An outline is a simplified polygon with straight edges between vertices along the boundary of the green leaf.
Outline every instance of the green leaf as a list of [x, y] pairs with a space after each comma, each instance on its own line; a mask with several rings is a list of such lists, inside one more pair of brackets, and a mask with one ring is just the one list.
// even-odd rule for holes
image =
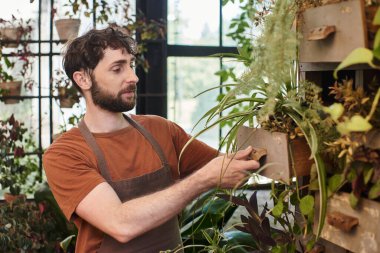
[[372, 125], [365, 119], [360, 115], [355, 115], [345, 121], [337, 124], [337, 129], [342, 135], [346, 135], [350, 133], [351, 132], [366, 132], [372, 129]]
[[380, 8], [378, 8], [376, 12], [375, 16], [372, 23], [375, 25], [380, 25]]
[[368, 184], [373, 174], [374, 170], [374, 169], [372, 166], [370, 169], [366, 169], [364, 172], [364, 180], [365, 184]]
[[338, 71], [355, 64], [364, 64], [366, 63], [375, 68], [377, 67], [372, 63], [373, 55], [372, 51], [366, 48], [358, 48], [354, 50], [353, 50], [337, 67], [334, 72], [334, 79], [338, 79], [337, 73]]
[[373, 185], [370, 189], [369, 194], [368, 192], [368, 196], [370, 199], [374, 199], [380, 196], [380, 182], [377, 182], [377, 183]]
[[344, 106], [340, 103], [333, 103], [331, 106], [327, 107], [323, 107], [323, 111], [329, 114], [330, 114], [331, 118], [336, 122], [337, 122], [339, 118], [340, 118], [344, 111]]
[[379, 60], [380, 58], [380, 47], [378, 47], [374, 49], [373, 52], [373, 56]]
[[351, 192], [349, 196], [349, 202], [351, 207], [354, 208], [356, 207], [359, 201], [359, 199]]
[[341, 174], [336, 174], [334, 175], [328, 179], [328, 186], [330, 191], [332, 192], [336, 192], [340, 186], [342, 182], [343, 177], [342, 176]]
[[307, 215], [311, 213], [313, 211], [314, 207], [314, 197], [310, 195], [308, 195], [304, 197], [300, 200], [300, 208], [301, 212], [303, 215]]
[[290, 203], [294, 206], [298, 204], [299, 203], [298, 196], [296, 192], [295, 191], [292, 195], [291, 193], [290, 199]]
[[276, 217], [280, 217], [282, 213], [284, 208], [283, 203], [284, 202], [278, 202], [274, 207], [272, 210], [272, 214]]
[[373, 48], [376, 49], [378, 49], [380, 45], [380, 29], [376, 32], [376, 36], [375, 36]]
[[66, 253], [71, 242], [75, 236], [76, 235], [71, 235], [69, 236], [62, 241], [60, 242], [60, 246], [63, 250]]

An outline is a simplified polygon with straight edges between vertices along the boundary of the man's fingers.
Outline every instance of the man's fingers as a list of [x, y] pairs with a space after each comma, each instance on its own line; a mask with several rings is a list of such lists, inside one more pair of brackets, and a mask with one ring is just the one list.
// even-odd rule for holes
[[246, 160], [252, 151], [253, 150], [252, 146], [249, 146], [243, 150], [240, 150], [234, 154], [232, 154], [230, 158], [232, 158], [238, 160]]

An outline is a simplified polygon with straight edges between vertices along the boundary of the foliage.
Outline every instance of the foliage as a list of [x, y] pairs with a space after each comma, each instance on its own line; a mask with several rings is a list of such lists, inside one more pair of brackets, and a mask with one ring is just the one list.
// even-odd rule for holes
[[[329, 93], [335, 96], [336, 102], [324, 110], [334, 119], [336, 130], [341, 134], [338, 138], [332, 142], [328, 142], [330, 153], [335, 154], [338, 158], [337, 166], [340, 170], [332, 175], [329, 179], [329, 190], [331, 194], [347, 184], [347, 182], [351, 184], [350, 205], [354, 208], [359, 204], [360, 198], [364, 196], [374, 200], [380, 196], [380, 169], [380, 147], [378, 143], [380, 127], [380, 110], [378, 105], [380, 96], [379, 80], [374, 79], [368, 86], [366, 91], [361, 87], [354, 88], [352, 80], [345, 80], [341, 83], [336, 82]], [[373, 49], [361, 48], [357, 48], [347, 55], [334, 71], [335, 79], [339, 70], [358, 64], [366, 64], [373, 69], [378, 70], [380, 67], [378, 63], [380, 59], [380, 28], [376, 33]], [[373, 25], [380, 25], [380, 9], [378, 8], [373, 21]]]
[[346, 80], [341, 83], [336, 83], [331, 89], [330, 94], [334, 95], [337, 102], [324, 110], [334, 118], [336, 124], [335, 126], [340, 135], [337, 139], [332, 142], [328, 143], [329, 147], [328, 151], [333, 155], [337, 156], [339, 160], [338, 165], [340, 169], [331, 179], [329, 188], [332, 193], [336, 191], [346, 183], [350, 183], [351, 187], [350, 203], [352, 207], [356, 207], [361, 197], [365, 196], [371, 199], [377, 199], [380, 195], [380, 147], [379, 143], [380, 139], [380, 107], [378, 106], [380, 95], [380, 90], [377, 81], [372, 83], [366, 91], [361, 87], [354, 89], [352, 80]]
[[[64, 253], [74, 252], [73, 246], [65, 251], [60, 247], [60, 241], [64, 239], [72, 233], [76, 232], [72, 225], [65, 222], [64, 218], [55, 202], [54, 198], [49, 198], [49, 191], [45, 190], [37, 191], [35, 200], [27, 200], [24, 198], [19, 198], [11, 203], [0, 203], [0, 214], [2, 218], [0, 222], [0, 248], [1, 252], [51, 252]], [[58, 213], [56, 208], [58, 208]]]
[[69, 98], [73, 99], [76, 103], [79, 103], [79, 100], [81, 96], [78, 90], [72, 83], [70, 79], [66, 76], [65, 72], [61, 69], [55, 69], [55, 74], [52, 80], [54, 91], [58, 91], [58, 97], [61, 98]]
[[[263, 32], [253, 42], [253, 50], [251, 55], [235, 55], [236, 59], [245, 63], [249, 66], [244, 74], [237, 79], [237, 83], [226, 85], [232, 88], [225, 94], [217, 105], [204, 114], [200, 121], [206, 119], [206, 127], [192, 138], [195, 138], [204, 132], [219, 124], [233, 120], [230, 130], [222, 141], [226, 143], [227, 151], [236, 150], [236, 137], [239, 127], [247, 123], [253, 126], [259, 126], [272, 131], [279, 131], [287, 133], [293, 138], [300, 135], [304, 137], [310, 147], [317, 174], [318, 188], [321, 193], [319, 219], [317, 237], [319, 236], [323, 226], [326, 209], [327, 190], [325, 180], [325, 166], [320, 153], [323, 149], [323, 143], [331, 137], [329, 130], [333, 123], [330, 119], [323, 117], [323, 108], [319, 96], [320, 88], [309, 82], [300, 82], [297, 77], [298, 65], [296, 54], [298, 39], [297, 33], [291, 29], [297, 8], [293, 1], [276, 1], [271, 13], [265, 17]], [[304, 231], [312, 232], [306, 226]], [[243, 104], [246, 106], [236, 107]]]
[[28, 131], [23, 122], [16, 120], [13, 114], [8, 118], [0, 121], [0, 184], [2, 189], [9, 189], [10, 193], [16, 195], [22, 193], [29, 193], [33, 192], [35, 184], [39, 179], [38, 166], [36, 159], [30, 156], [26, 156], [25, 153], [35, 151], [36, 147], [34, 143], [31, 135]]
[[[16, 79], [20, 79], [24, 80], [24, 87], [31, 89], [34, 82], [30, 77], [32, 70], [33, 60], [33, 56], [28, 42], [31, 38], [31, 34], [33, 29], [31, 19], [25, 20], [22, 18], [16, 18], [13, 14], [11, 20], [5, 20], [0, 18], [0, 26], [4, 28], [16, 28], [18, 35], [16, 41], [12, 41], [12, 43], [16, 43], [17, 48], [9, 53], [6, 53], [7, 49], [8, 42], [1, 41], [0, 48], [0, 82], [14, 81]], [[6, 93], [6, 91], [0, 91], [0, 95]]]
[[[242, 232], [250, 234], [256, 243], [257, 248], [254, 252], [260, 253], [269, 252], [307, 252], [313, 247], [313, 238], [306, 234], [303, 234], [300, 226], [295, 221], [297, 217], [295, 209], [290, 207], [300, 204], [305, 207], [303, 211], [301, 207], [302, 213], [312, 217], [313, 213], [313, 200], [308, 200], [309, 196], [300, 199], [297, 191], [292, 191], [290, 186], [288, 189], [277, 188], [272, 195], [275, 205], [272, 209], [268, 209], [268, 204], [266, 201], [260, 213], [257, 198], [257, 191], [253, 192], [249, 200], [245, 197], [222, 194], [218, 194], [218, 196], [239, 206], [243, 206], [247, 211], [247, 215], [241, 215], [241, 224], [236, 225], [235, 228]], [[305, 249], [303, 245], [304, 241], [309, 241]], [[274, 221], [272, 226], [270, 219]]]
[[185, 252], [209, 252], [210, 250], [213, 252], [247, 252], [244, 248], [251, 248], [255, 247], [254, 242], [242, 232], [236, 231], [229, 231], [224, 227], [231, 218], [237, 207], [225, 200], [218, 198], [214, 189], [205, 193], [186, 207], [181, 213], [180, 218], [181, 235], [183, 242]]

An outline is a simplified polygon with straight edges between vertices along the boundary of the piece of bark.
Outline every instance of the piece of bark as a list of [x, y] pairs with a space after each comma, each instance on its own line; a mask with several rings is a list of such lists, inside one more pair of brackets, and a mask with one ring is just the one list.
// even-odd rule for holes
[[318, 27], [311, 30], [309, 33], [307, 38], [309, 41], [314, 40], [321, 40], [326, 38], [331, 34], [335, 32], [336, 30], [335, 26], [329, 26], [325, 25], [325, 26]]
[[250, 155], [251, 159], [255, 160], [256, 161], [260, 161], [261, 158], [267, 155], [267, 150], [263, 148], [253, 148], [253, 149]]
[[359, 222], [358, 218], [346, 215], [337, 211], [333, 211], [335, 212], [329, 213], [327, 215], [327, 220], [328, 224], [337, 228], [345, 232], [350, 232], [353, 228], [359, 224]]

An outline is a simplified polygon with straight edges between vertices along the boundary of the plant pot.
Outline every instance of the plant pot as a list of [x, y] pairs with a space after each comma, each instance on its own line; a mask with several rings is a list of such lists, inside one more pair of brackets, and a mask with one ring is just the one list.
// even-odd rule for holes
[[[22, 81], [13, 81], [11, 82], [4, 82], [0, 83], [0, 89], [5, 90], [9, 91], [4, 95], [2, 96], [20, 96], [21, 92], [21, 89]], [[1, 99], [3, 100], [5, 104], [15, 104], [19, 102], [19, 99], [9, 98], [4, 98], [6, 99]]]
[[77, 37], [78, 35], [80, 24], [81, 23], [80, 19], [60, 19], [55, 21], [55, 26], [57, 30], [60, 40], [66, 41]]
[[8, 203], [13, 203], [15, 200], [20, 199], [24, 199], [24, 200], [26, 199], [26, 195], [24, 194], [13, 195], [13, 194], [6, 192], [4, 192], [3, 197], [4, 195], [4, 200]]
[[72, 108], [73, 106], [76, 102], [75, 100], [69, 97], [68, 98], [60, 97], [59, 99], [60, 103], [60, 107], [63, 108]]
[[[340, 62], [351, 52], [355, 49], [361, 47], [368, 47], [370, 43], [368, 43], [369, 40], [367, 31], [368, 19], [372, 20], [371, 14], [374, 16], [374, 11], [370, 8], [365, 7], [363, 0], [345, 1], [326, 1], [328, 4], [307, 9], [302, 12], [297, 23], [298, 29], [302, 34], [302, 38], [300, 42], [300, 50], [299, 57], [301, 62], [319, 63], [320, 62]], [[326, 27], [332, 28], [326, 30]], [[328, 30], [329, 32], [324, 32]]]
[[[379, 202], [363, 198], [360, 201], [358, 208], [354, 209], [349, 205], [349, 193], [340, 192], [333, 195], [327, 202], [327, 214], [324, 227], [321, 234], [321, 238], [333, 243], [354, 253], [364, 252], [369, 253], [377, 253], [380, 249], [380, 204]], [[345, 230], [340, 226], [337, 225], [331, 217], [337, 214], [336, 213], [340, 214], [336, 220], [340, 224], [345, 225], [349, 223], [352, 218], [356, 220], [357, 225], [353, 226], [351, 230]], [[318, 214], [319, 208], [319, 193], [317, 192], [315, 201], [316, 205], [314, 214]], [[319, 215], [315, 215], [314, 220], [317, 221]], [[313, 231], [316, 231], [315, 226]]]
[[263, 176], [290, 184], [292, 177], [306, 176], [310, 174], [311, 165], [313, 164], [313, 160], [309, 159], [311, 155], [311, 151], [305, 139], [300, 137], [290, 140], [287, 134], [278, 132], [272, 132], [259, 128], [252, 128], [243, 126], [239, 128], [237, 135], [237, 145], [238, 149], [244, 149], [250, 145], [254, 148], [265, 149], [267, 154], [262, 163], [263, 169], [259, 174]]
[[18, 45], [17, 41], [19, 41], [21, 37], [21, 34], [20, 29], [16, 28], [5, 27], [0, 29], [0, 36], [1, 40], [12, 41], [16, 41], [2, 44], [6, 47], [12, 48], [16, 48]]

